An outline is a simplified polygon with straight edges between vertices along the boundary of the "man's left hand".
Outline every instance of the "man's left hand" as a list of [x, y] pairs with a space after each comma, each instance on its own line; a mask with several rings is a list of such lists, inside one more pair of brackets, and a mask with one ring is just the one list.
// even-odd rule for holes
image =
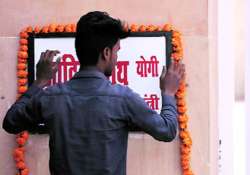
[[57, 58], [56, 62], [53, 62], [53, 58], [58, 54], [61, 53], [57, 50], [46, 50], [46, 51], [41, 53], [40, 59], [36, 66], [37, 69], [36, 74], [36, 79], [34, 83], [35, 84], [40, 87], [42, 88], [47, 85], [48, 81], [54, 77], [58, 69], [58, 65], [60, 61], [60, 57]]

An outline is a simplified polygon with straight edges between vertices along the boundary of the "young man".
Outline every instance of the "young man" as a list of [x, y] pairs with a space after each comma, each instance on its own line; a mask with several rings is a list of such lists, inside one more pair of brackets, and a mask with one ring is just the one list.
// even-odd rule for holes
[[47, 82], [53, 77], [57, 70], [57, 65], [52, 65], [52, 60], [60, 52], [56, 51], [47, 51], [41, 54], [40, 60], [37, 66], [37, 79], [25, 94], [11, 107], [7, 113], [3, 123], [3, 127], [7, 132], [15, 134], [25, 130], [29, 130], [41, 122], [45, 123], [48, 128], [50, 139], [49, 145], [50, 149], [50, 171], [52, 175], [126, 175], [126, 160], [128, 133], [130, 125], [135, 125], [158, 140], [169, 142], [175, 138], [177, 130], [177, 116], [176, 105], [174, 97], [179, 85], [179, 81], [183, 78], [185, 70], [183, 64], [171, 64], [168, 70], [164, 67], [160, 80], [160, 88], [162, 92], [162, 107], [160, 115], [148, 107], [144, 100], [127, 87], [119, 85], [112, 85], [108, 79], [117, 62], [117, 53], [120, 48], [120, 39], [127, 37], [128, 33], [124, 31], [120, 21], [112, 18], [107, 13], [101, 12], [90, 12], [80, 18], [77, 27], [75, 46], [77, 55], [81, 65], [80, 69], [70, 81], [43, 89]]

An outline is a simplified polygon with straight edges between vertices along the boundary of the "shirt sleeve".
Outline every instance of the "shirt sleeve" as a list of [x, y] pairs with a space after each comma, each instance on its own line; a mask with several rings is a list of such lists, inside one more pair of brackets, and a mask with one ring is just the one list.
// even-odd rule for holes
[[156, 139], [160, 141], [170, 142], [171, 141], [176, 137], [178, 124], [177, 119], [177, 114], [178, 116], [175, 98], [171, 96], [169, 96], [162, 94], [162, 106], [160, 114], [150, 108], [146, 103], [138, 94], [131, 92], [126, 98], [126, 103], [128, 111], [129, 121], [133, 124], [137, 126], [145, 132], [149, 134]]
[[2, 127], [8, 132], [14, 134], [16, 134], [22, 131], [27, 130], [31, 130], [37, 126], [40, 120], [40, 106], [38, 100], [43, 90], [36, 86], [34, 85], [29, 88], [27, 92], [21, 96], [21, 98], [16, 101], [10, 108], [7, 112], [5, 117], [3, 121]]

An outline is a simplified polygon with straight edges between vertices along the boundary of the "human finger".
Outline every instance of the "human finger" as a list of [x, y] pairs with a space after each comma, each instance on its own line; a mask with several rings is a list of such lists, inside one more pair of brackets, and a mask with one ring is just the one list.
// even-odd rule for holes
[[51, 50], [50, 53], [50, 57], [51, 55], [54, 56], [60, 53], [60, 51], [56, 50]]
[[186, 77], [186, 73], [185, 72], [181, 74], [180, 79], [180, 80], [184, 80]]
[[166, 66], [163, 66], [162, 72], [160, 78], [161, 79], [163, 79], [165, 76], [167, 72]]
[[57, 61], [53, 63], [53, 67], [51, 67], [57, 71], [58, 70], [58, 66], [60, 62], [61, 58], [62, 57], [59, 57], [55, 60]]
[[42, 52], [40, 56], [40, 60], [44, 60], [45, 58], [45, 52]]
[[46, 50], [44, 56], [44, 60], [48, 60], [49, 54], [50, 54], [50, 50]]
[[56, 63], [59, 64], [61, 60], [61, 57], [59, 57], [56, 59]]
[[180, 69], [177, 71], [181, 72], [185, 72], [185, 65], [182, 63], [180, 64], [178, 69]]
[[181, 80], [185, 78], [186, 72], [185, 71], [185, 67], [186, 66], [182, 65], [179, 72], [179, 76]]
[[52, 62], [54, 57], [58, 54], [61, 53], [57, 50], [51, 50], [48, 55], [48, 60]]
[[168, 71], [173, 71], [174, 69], [174, 64], [175, 64], [173, 60], [172, 59], [170, 63], [167, 71], [170, 72]]
[[181, 63], [178, 61], [177, 63], [175, 60], [174, 65], [174, 71], [178, 72], [180, 68]]

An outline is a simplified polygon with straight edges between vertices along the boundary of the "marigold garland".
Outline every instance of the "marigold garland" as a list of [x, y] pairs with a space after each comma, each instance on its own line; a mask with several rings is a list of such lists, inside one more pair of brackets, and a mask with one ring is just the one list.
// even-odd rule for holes
[[[18, 61], [17, 65], [18, 89], [17, 99], [24, 93], [28, 90], [28, 79], [27, 60], [29, 56], [28, 53], [28, 38], [30, 33], [36, 33], [67, 32], [76, 32], [76, 25], [74, 24], [60, 25], [62, 24], [50, 24], [50, 25], [42, 27], [37, 26], [33, 28], [30, 26], [26, 28], [20, 32], [20, 47], [17, 55]], [[178, 118], [179, 126], [180, 148], [180, 158], [183, 175], [193, 175], [190, 164], [192, 140], [189, 132], [187, 127], [189, 118], [187, 114], [187, 109], [185, 97], [186, 91], [186, 84], [183, 79], [176, 94], [177, 105], [177, 109], [179, 114]], [[174, 29], [170, 24], [166, 24], [162, 26], [148, 25], [139, 25], [133, 24], [130, 26], [124, 26], [125, 30], [129, 30], [129, 28], [131, 32], [158, 32], [156, 31], [172, 32], [172, 46], [173, 50], [171, 56], [171, 57], [176, 63], [183, 59], [183, 50], [181, 40], [181, 33]], [[27, 142], [29, 135], [27, 131], [25, 131], [16, 135], [16, 140], [18, 147], [14, 149], [13, 154], [14, 159], [16, 163], [16, 167], [18, 171], [17, 175], [29, 175], [29, 169], [25, 163], [25, 149], [24, 147]]]
[[[180, 143], [181, 163], [181, 164], [183, 175], [191, 175], [195, 174], [192, 171], [190, 163], [191, 155], [192, 140], [189, 132], [187, 126], [188, 128], [188, 122], [187, 107], [185, 98], [186, 92], [186, 84], [185, 79], [182, 81], [176, 94], [177, 104], [177, 109], [179, 114], [178, 118], [179, 124], [179, 136], [181, 141]], [[183, 59], [183, 50], [181, 42], [181, 33], [176, 30], [172, 29], [172, 40], [173, 52], [171, 57], [177, 62]], [[167, 26], [165, 27], [171, 30], [171, 27]]]

